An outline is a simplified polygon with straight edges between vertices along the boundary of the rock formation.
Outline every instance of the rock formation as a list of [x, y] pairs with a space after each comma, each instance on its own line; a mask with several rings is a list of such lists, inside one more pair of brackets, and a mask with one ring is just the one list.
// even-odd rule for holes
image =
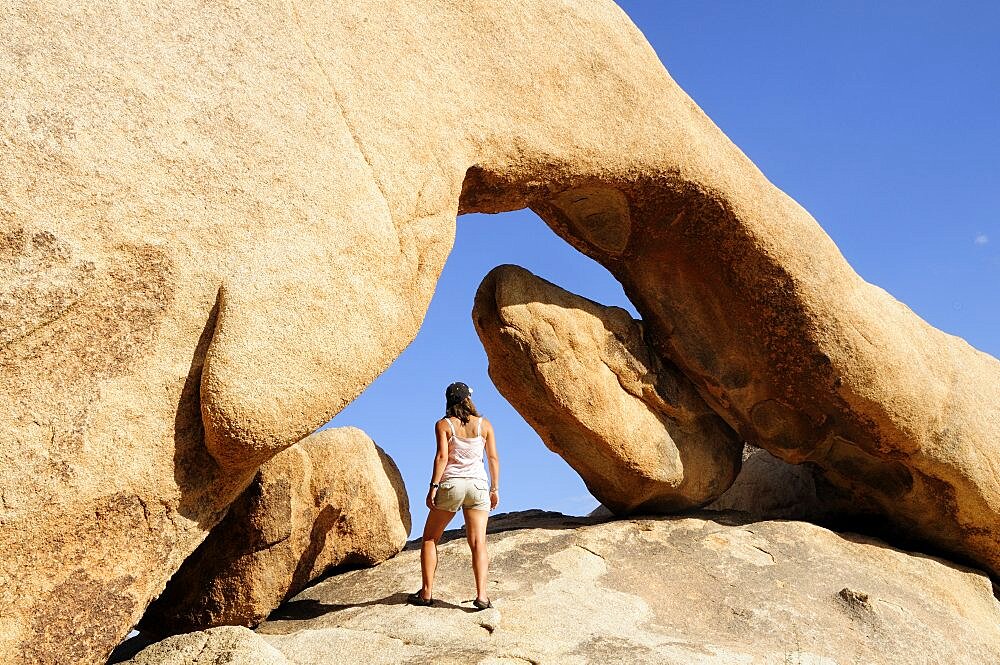
[[565, 459], [581, 476], [592, 494], [616, 514], [671, 512], [702, 505], [720, 496], [732, 483], [739, 468], [743, 446], [734, 433], [705, 403], [691, 383], [672, 364], [659, 361], [646, 345], [641, 324], [619, 307], [606, 307], [566, 291], [516, 266], [507, 265], [494, 268], [484, 279], [476, 295], [472, 318], [489, 358], [489, 375], [499, 390], [537, 432], [548, 447]]
[[[441, 546], [435, 608], [405, 606], [405, 592], [419, 584], [419, 552], [413, 547], [382, 565], [329, 578], [289, 601], [253, 634], [240, 633], [241, 649], [273, 647], [282, 654], [249, 661], [257, 665], [288, 662], [296, 665], [434, 663], [578, 662], [674, 664], [709, 663], [921, 664], [997, 662], [1000, 657], [1000, 608], [987, 575], [931, 558], [898, 551], [881, 542], [800, 522], [772, 521], [744, 523], [733, 514], [609, 521], [534, 513], [493, 517], [490, 537], [493, 611], [468, 612], [473, 595], [468, 548], [460, 532], [450, 531]], [[211, 631], [173, 638], [146, 651], [161, 658], [184, 644], [206, 645], [202, 662], [228, 654], [234, 636]], [[132, 664], [188, 665], [193, 661], [145, 658], [143, 652]]]
[[813, 460], [837, 483], [915, 533], [1000, 571], [997, 454], [999, 361], [936, 329], [854, 273], [810, 215], [771, 183], [671, 79], [646, 41], [612, 0], [489, 0], [471, 5], [399, 0], [235, 0], [224, 5], [187, 0], [106, 5], [57, 0], [5, 7], [0, 14], [0, 87], [4, 92], [0, 147], [0, 453], [6, 472], [0, 482], [0, 660], [12, 663], [99, 663], [249, 482], [260, 464], [318, 427], [363, 390], [415, 337], [454, 237], [455, 213], [533, 208], [568, 242], [610, 268], [642, 315], [647, 343], [677, 365], [736, 432], [788, 461]]
[[287, 598], [332, 567], [340, 565], [375, 565], [401, 551], [410, 530], [408, 501], [401, 475], [390, 457], [380, 449], [358, 428], [335, 428], [316, 432], [266, 462], [245, 492], [233, 503], [228, 513], [168, 583], [165, 591], [150, 607], [139, 626], [141, 630], [162, 636], [223, 625], [255, 626]]
[[754, 519], [795, 519], [821, 523], [833, 512], [848, 514], [849, 506], [844, 505], [843, 497], [838, 496], [821, 498], [817, 488], [816, 468], [810, 464], [793, 465], [780, 460], [764, 450], [747, 446], [740, 471], [731, 487], [716, 500], [705, 506], [706, 510], [737, 511], [746, 513]]
[[287, 660], [282, 653], [247, 628], [239, 626], [222, 626], [210, 630], [184, 634], [173, 637], [146, 648], [128, 662], [132, 665], [199, 665], [204, 662], [220, 665], [295, 665]]
[[[705, 511], [739, 512], [754, 520], [778, 519], [796, 519], [834, 528], [864, 528], [873, 515], [859, 513], [842, 496], [820, 482], [812, 465], [807, 464], [795, 465], [784, 462], [762, 449], [746, 446], [741, 467], [733, 484], [717, 499], [704, 506]], [[588, 513], [588, 517], [614, 518], [614, 513], [602, 504]]]

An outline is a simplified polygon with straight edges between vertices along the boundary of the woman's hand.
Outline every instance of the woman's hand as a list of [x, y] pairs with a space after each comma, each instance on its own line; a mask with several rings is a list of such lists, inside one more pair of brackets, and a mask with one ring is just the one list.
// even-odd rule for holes
[[435, 510], [434, 500], [436, 496], [437, 488], [431, 487], [428, 492], [425, 503], [429, 510]]
[[490, 502], [491, 510], [495, 509], [498, 504], [499, 500], [499, 495], [498, 490], [494, 490], [490, 492]]

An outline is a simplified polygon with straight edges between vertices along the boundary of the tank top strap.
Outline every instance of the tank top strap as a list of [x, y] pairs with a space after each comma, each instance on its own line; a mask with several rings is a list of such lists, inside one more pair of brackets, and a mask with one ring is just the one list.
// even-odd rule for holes
[[481, 436], [481, 427], [483, 418], [481, 417], [480, 416], [477, 426], [476, 437]]
[[451, 430], [452, 436], [456, 436], [455, 428], [448, 417], [444, 417], [445, 420]]

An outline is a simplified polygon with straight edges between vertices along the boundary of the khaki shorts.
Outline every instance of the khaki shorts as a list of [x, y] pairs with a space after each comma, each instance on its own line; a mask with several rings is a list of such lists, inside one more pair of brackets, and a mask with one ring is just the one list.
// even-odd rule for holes
[[434, 504], [437, 509], [455, 513], [461, 508], [490, 511], [490, 502], [488, 481], [476, 478], [447, 478], [441, 482], [434, 499]]

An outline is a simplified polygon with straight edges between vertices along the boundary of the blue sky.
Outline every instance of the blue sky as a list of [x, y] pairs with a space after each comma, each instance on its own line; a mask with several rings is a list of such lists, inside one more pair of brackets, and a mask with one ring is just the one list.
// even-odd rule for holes
[[[675, 80], [772, 181], [810, 211], [865, 280], [886, 289], [930, 323], [1000, 358], [1000, 38], [1000, 3], [854, 2], [679, 2], [623, 0], [619, 3], [644, 33]], [[473, 387], [476, 406], [495, 424], [501, 460], [501, 511], [541, 508], [583, 515], [597, 504], [574, 471], [551, 452], [496, 390], [487, 376], [487, 359], [470, 320], [473, 297], [482, 277], [495, 265], [514, 262], [570, 290], [600, 302], [632, 308], [614, 279], [601, 267], [563, 243], [533, 213], [523, 211], [494, 216], [470, 215], [459, 218], [456, 242], [419, 335], [396, 362], [330, 423], [334, 426], [351, 425], [364, 429], [399, 464], [410, 495], [414, 536], [419, 535], [427, 512], [423, 504], [434, 452], [433, 423], [443, 415], [445, 385], [459, 379]]]

